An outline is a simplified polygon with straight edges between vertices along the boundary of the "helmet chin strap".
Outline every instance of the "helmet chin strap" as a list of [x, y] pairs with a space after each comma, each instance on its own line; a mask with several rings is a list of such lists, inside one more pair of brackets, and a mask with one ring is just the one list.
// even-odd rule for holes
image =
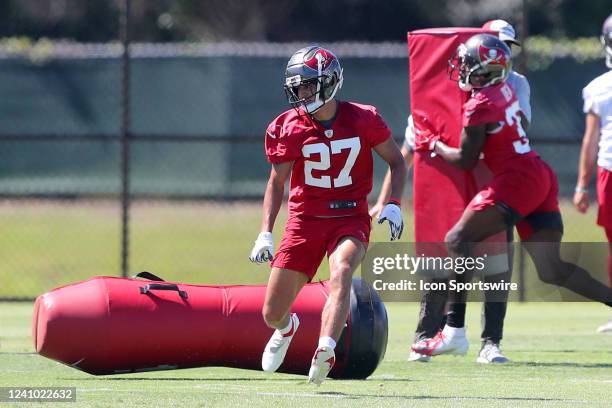
[[[467, 92], [471, 91], [476, 88], [482, 88], [500, 83], [503, 80], [497, 81], [495, 77], [484, 84], [478, 86], [474, 86], [471, 82], [470, 78], [473, 73], [477, 68], [473, 68], [467, 76], [466, 80], [464, 81], [460, 78], [458, 81], [458, 85], [461, 90]], [[501, 79], [507, 76], [506, 70], [502, 71]]]
[[304, 105], [305, 110], [310, 114], [314, 114], [328, 102], [334, 98], [338, 90], [342, 87], [343, 81], [343, 68], [340, 71], [340, 76], [334, 86], [334, 88], [331, 94], [327, 99], [321, 100], [322, 87], [321, 86], [320, 81], [318, 81], [317, 91], [318, 91], [316, 96], [315, 101]]
[[468, 92], [473, 90], [474, 86], [470, 83], [470, 79], [472, 72], [469, 72], [465, 78], [465, 80], [460, 74], [458, 81], [457, 81], [459, 88], [463, 91]]
[[463, 82], [462, 80], [459, 80], [458, 83], [459, 88], [463, 91], [468, 92], [472, 90], [473, 90], [473, 86], [471, 84]]
[[304, 107], [307, 113], [312, 114], [316, 113], [319, 109], [323, 107], [323, 106], [327, 101], [322, 102], [317, 94], [315, 101], [304, 105]]

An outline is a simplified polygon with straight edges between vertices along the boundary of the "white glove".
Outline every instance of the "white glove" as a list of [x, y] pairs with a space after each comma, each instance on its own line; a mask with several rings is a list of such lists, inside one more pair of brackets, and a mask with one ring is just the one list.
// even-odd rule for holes
[[400, 207], [396, 204], [392, 203], [387, 203], [380, 214], [378, 224], [382, 224], [386, 220], [388, 221], [390, 230], [390, 240], [392, 241], [396, 240], [400, 238], [403, 230], [403, 221]]
[[260, 232], [255, 242], [249, 258], [253, 262], [260, 264], [272, 260], [274, 253], [274, 246], [272, 234], [271, 232]]

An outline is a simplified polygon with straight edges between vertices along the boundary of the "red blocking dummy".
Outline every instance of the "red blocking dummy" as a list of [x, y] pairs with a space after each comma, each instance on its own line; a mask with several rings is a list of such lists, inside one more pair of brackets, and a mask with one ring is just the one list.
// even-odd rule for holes
[[[33, 318], [33, 337], [35, 348], [39, 354], [91, 374], [99, 375], [209, 366], [220, 366], [261, 370], [261, 356], [265, 345], [274, 331], [265, 325], [261, 313], [266, 286], [206, 286], [113, 277], [96, 277], [53, 290], [37, 298]], [[336, 349], [336, 364], [329, 376], [336, 378], [365, 378], [373, 372], [384, 356], [387, 342], [387, 317], [384, 305], [374, 290], [359, 279], [354, 279], [351, 292], [351, 308], [346, 327]], [[306, 284], [299, 294], [292, 309], [300, 317], [300, 325], [279, 372], [307, 375], [319, 336], [321, 313], [328, 294], [328, 281]]]
[[410, 90], [411, 111], [415, 128], [415, 146], [413, 194], [415, 219], [415, 242], [442, 243], [447, 232], [457, 221], [476, 191], [472, 174], [447, 163], [439, 157], [431, 157], [431, 152], [426, 149], [431, 137], [437, 136], [446, 144], [457, 147], [460, 143], [462, 106], [468, 100], [469, 94], [460, 90], [456, 82], [449, 80], [447, 72], [448, 61], [460, 43], [483, 31], [475, 28], [439, 28], [435, 29], [418, 30], [408, 33]]
[[[437, 28], [414, 31], [408, 34], [411, 111], [415, 128], [415, 144], [413, 193], [415, 221], [415, 242], [420, 243], [443, 243], [446, 233], [458, 221], [466, 206], [481, 187], [490, 180], [490, 173], [484, 164], [480, 163], [474, 171], [464, 171], [447, 163], [438, 156], [432, 157], [428, 147], [432, 137], [438, 137], [449, 146], [458, 147], [462, 128], [462, 106], [469, 99], [469, 94], [460, 90], [455, 82], [448, 79], [448, 61], [460, 44], [476, 34], [488, 32], [479, 28]], [[426, 252], [430, 255], [445, 256], [446, 252], [444, 245], [426, 245]], [[493, 252], [505, 251], [505, 246], [494, 245]], [[492, 241], [505, 242], [505, 234], [501, 234]]]

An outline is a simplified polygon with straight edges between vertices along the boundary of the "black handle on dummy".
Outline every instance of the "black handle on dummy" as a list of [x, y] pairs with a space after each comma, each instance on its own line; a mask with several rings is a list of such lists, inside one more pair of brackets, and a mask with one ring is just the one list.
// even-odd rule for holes
[[152, 283], [140, 288], [140, 294], [147, 294], [153, 290], [157, 290], [176, 291], [183, 300], [188, 298], [187, 292], [179, 289], [179, 288], [176, 284], [168, 283]]

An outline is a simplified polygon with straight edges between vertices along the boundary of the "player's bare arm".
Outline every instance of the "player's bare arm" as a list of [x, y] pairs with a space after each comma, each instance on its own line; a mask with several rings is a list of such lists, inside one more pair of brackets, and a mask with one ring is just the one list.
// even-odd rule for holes
[[389, 197], [401, 197], [403, 192], [407, 177], [408, 168], [406, 164], [406, 160], [392, 137], [386, 140], [386, 141], [375, 146], [374, 149], [379, 156], [388, 163], [390, 174], [390, 186]]
[[[380, 193], [374, 206], [370, 210], [370, 216], [375, 217], [379, 217], [381, 212], [385, 205], [388, 201], [391, 196], [391, 173], [390, 168], [386, 174], [382, 184]], [[404, 142], [400, 151], [408, 169], [410, 169], [412, 165], [413, 161], [413, 155], [408, 146]]]
[[262, 220], [260, 232], [255, 242], [250, 254], [249, 259], [253, 262], [260, 264], [272, 260], [274, 255], [274, 244], [272, 234], [275, 221], [281, 206], [284, 194], [284, 185], [291, 172], [293, 162], [288, 162], [273, 164], [265, 192], [264, 197]]
[[409, 147], [404, 143], [401, 148], [400, 151], [408, 169], [412, 168], [413, 160], [413, 154]]
[[434, 152], [442, 157], [446, 161], [465, 170], [469, 170], [475, 167], [478, 161], [486, 140], [487, 127], [486, 123], [480, 125], [468, 126], [464, 128], [462, 132], [461, 143], [459, 148], [452, 148], [440, 141], [435, 143]]
[[392, 138], [388, 138], [387, 140], [375, 146], [374, 149], [378, 155], [382, 158], [389, 164], [390, 176], [390, 196], [386, 204], [380, 212], [378, 223], [381, 224], [385, 221], [388, 221], [391, 241], [399, 239], [403, 231], [403, 221], [400, 206], [400, 202], [407, 175], [407, 167], [403, 156]]
[[271, 232], [273, 229], [275, 221], [281, 206], [284, 194], [284, 189], [285, 183], [291, 173], [293, 162], [285, 162], [281, 163], [273, 164], [271, 170], [264, 196], [261, 228], [260, 232]]
[[573, 202], [578, 211], [583, 213], [588, 210], [590, 198], [588, 188], [596, 162], [597, 156], [598, 145], [600, 134], [600, 120], [599, 116], [591, 112], [586, 115], [586, 122], [579, 162], [579, 172]]

